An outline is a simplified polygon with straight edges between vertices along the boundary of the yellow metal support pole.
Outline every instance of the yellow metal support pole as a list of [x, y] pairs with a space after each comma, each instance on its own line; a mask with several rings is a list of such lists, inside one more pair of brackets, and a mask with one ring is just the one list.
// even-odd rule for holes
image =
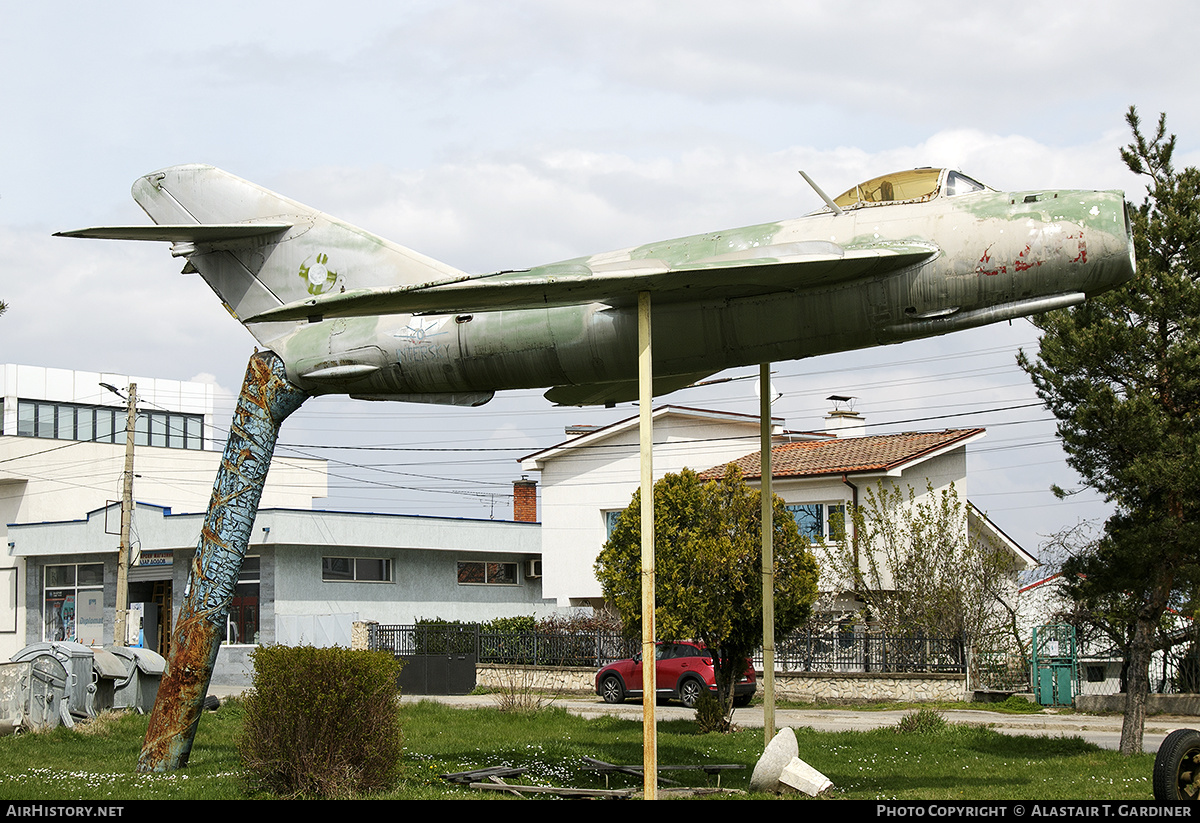
[[641, 492], [642, 645], [643, 697], [643, 761], [644, 799], [657, 799], [657, 737], [655, 711], [656, 703], [655, 592], [654, 511], [652, 447], [653, 442], [652, 401], [651, 309], [649, 292], [638, 292], [639, 437], [640, 448]]
[[772, 429], [771, 420], [772, 395], [770, 383], [770, 364], [760, 364], [760, 403], [761, 531], [763, 624], [764, 745], [769, 744], [775, 734], [774, 625], [773, 519], [772, 467], [771, 462]]

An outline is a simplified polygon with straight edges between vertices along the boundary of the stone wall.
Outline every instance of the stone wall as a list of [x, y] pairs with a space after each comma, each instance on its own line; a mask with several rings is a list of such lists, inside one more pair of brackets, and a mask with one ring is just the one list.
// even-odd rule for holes
[[585, 668], [519, 666], [506, 666], [487, 664], [476, 664], [476, 679], [477, 687], [507, 690], [516, 687], [551, 693], [594, 693], [595, 669]]
[[[799, 702], [847, 702], [892, 701], [915, 702], [967, 700], [965, 678], [961, 675], [880, 673], [855, 673], [837, 674], [817, 673], [789, 674], [777, 673], [775, 679], [777, 699]], [[586, 668], [527, 667], [478, 664], [476, 668], [477, 686], [484, 688], [510, 688], [515, 685], [541, 691], [554, 692], [594, 693], [595, 669]], [[759, 694], [762, 690], [760, 673]]]
[[[1173, 695], [1149, 694], [1147, 700], [1147, 715], [1164, 714], [1194, 716], [1200, 716], [1200, 695], [1190, 694]], [[1125, 694], [1111, 695], [1080, 695], [1075, 698], [1075, 708], [1080, 711], [1092, 713], [1112, 712], [1124, 713]]]
[[775, 674], [776, 699], [799, 702], [861, 702], [890, 701], [913, 702], [958, 701], [971, 698], [967, 695], [965, 675], [959, 674], [905, 673], [805, 673], [801, 674]]

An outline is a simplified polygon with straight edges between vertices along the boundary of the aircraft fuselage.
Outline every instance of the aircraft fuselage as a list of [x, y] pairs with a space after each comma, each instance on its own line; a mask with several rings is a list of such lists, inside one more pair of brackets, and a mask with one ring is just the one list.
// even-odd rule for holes
[[[930, 259], [904, 269], [744, 297], [711, 297], [653, 305], [655, 375], [701, 375], [732, 367], [795, 359], [924, 337], [1070, 305], [1128, 279], [1134, 271], [1123, 196], [1119, 192], [1049, 191], [1010, 193], [987, 191], [919, 203], [900, 203], [811, 216], [727, 232], [706, 234], [555, 264], [559, 266], [651, 258], [675, 264], [765, 246], [820, 239], [850, 250], [929, 241], [939, 249]], [[302, 326], [274, 345], [288, 363], [291, 379], [315, 393], [343, 392], [358, 396], [415, 400], [425, 394], [446, 402], [481, 402], [495, 390], [632, 381], [636, 373], [636, 307], [627, 300], [563, 306], [441, 315], [386, 315], [332, 318]]]
[[170, 241], [173, 256], [188, 258], [185, 271], [198, 272], [258, 341], [285, 360], [288, 379], [311, 394], [341, 393], [372, 399], [478, 405], [500, 390], [550, 387], [547, 398], [565, 404], [609, 403], [636, 397], [637, 294], [651, 294], [656, 394], [731, 367], [789, 360], [925, 337], [1077, 304], [1134, 276], [1132, 241], [1122, 192], [1080, 190], [997, 192], [953, 170], [905, 170], [859, 184], [815, 213], [794, 219], [678, 238], [521, 270], [471, 275], [210, 166], [183, 164], [137, 179], [132, 195], [157, 225], [94, 228], [65, 233], [71, 236]]

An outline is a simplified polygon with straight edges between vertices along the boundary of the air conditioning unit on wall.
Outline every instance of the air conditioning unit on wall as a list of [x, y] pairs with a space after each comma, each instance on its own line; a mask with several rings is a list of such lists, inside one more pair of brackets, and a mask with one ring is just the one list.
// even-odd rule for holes
[[542, 577], [542, 560], [540, 559], [530, 559], [526, 561], [525, 568], [525, 578], [538, 578]]

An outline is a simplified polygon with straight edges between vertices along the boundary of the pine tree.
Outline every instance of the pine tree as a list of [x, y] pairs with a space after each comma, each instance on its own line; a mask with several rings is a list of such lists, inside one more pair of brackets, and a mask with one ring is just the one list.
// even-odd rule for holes
[[1172, 162], [1177, 137], [1167, 135], [1165, 115], [1161, 115], [1152, 138], [1144, 137], [1135, 107], [1125, 115], [1134, 140], [1120, 152], [1130, 170], [1146, 178], [1147, 197], [1139, 208], [1128, 207], [1139, 271], [1131, 282], [1072, 309], [1043, 315], [1032, 322], [1042, 331], [1036, 360], [1021, 353], [1018, 361], [1055, 417], [1067, 459], [1086, 485], [1104, 494], [1115, 507], [1102, 536], [1089, 550], [1070, 559], [1063, 568], [1078, 600], [1117, 596], [1124, 599], [1128, 624], [1126, 654], [1126, 708], [1120, 748], [1124, 754], [1141, 752], [1154, 636], [1165, 610], [1191, 585], [1200, 569], [1200, 360], [1200, 174], [1192, 167], [1177, 172]]

